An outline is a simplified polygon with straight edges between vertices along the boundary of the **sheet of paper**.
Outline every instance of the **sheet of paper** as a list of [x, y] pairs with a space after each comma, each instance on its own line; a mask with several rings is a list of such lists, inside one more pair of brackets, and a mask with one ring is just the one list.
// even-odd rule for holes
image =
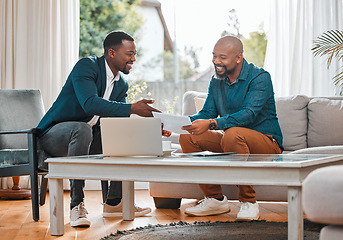
[[180, 157], [184, 156], [189, 157], [209, 157], [222, 156], [236, 154], [236, 152], [231, 152], [217, 153], [209, 151], [201, 151], [203, 152], [186, 153], [174, 153], [175, 156], [179, 156]]
[[153, 112], [153, 116], [156, 118], [160, 118], [162, 123], [163, 123], [163, 129], [169, 131], [176, 133], [183, 134], [188, 134], [188, 132], [184, 130], [181, 129], [182, 126], [187, 126], [192, 124], [190, 118], [187, 116], [181, 116], [169, 114], [161, 113], [157, 112]]

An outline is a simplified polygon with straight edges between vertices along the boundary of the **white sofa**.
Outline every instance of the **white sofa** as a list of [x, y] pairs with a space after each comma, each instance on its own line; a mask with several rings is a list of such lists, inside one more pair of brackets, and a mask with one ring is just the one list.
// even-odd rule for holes
[[[343, 97], [309, 97], [302, 95], [297, 96], [276, 98], [276, 107], [279, 120], [284, 139], [283, 144], [285, 149], [283, 153], [298, 154], [324, 153], [331, 154], [343, 154]], [[179, 183], [158, 183], [150, 182], [150, 194], [154, 199], [157, 208], [179, 208], [182, 198], [199, 199], [203, 198], [203, 194], [197, 184]], [[280, 186], [255, 186], [256, 193], [258, 201], [287, 201], [287, 188]], [[206, 98], [207, 94], [193, 91], [189, 91], [184, 94], [183, 101], [183, 110], [182, 114], [187, 116], [195, 114], [197, 110], [196, 106], [201, 100]], [[238, 198], [238, 187], [231, 185], [223, 186], [223, 192], [230, 200]], [[180, 150], [177, 133], [171, 136], [172, 142], [172, 147]]]

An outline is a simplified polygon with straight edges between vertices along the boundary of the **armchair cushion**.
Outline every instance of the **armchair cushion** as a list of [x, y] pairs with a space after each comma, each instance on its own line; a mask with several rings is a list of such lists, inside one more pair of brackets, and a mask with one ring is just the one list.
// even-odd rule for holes
[[[3, 167], [17, 165], [29, 163], [29, 156], [28, 149], [1, 149], [0, 152], [0, 167]], [[49, 157], [46, 152], [42, 151], [43, 150], [39, 150], [37, 151], [38, 163], [38, 167], [40, 170], [47, 171], [48, 169], [48, 164], [43, 161]]]

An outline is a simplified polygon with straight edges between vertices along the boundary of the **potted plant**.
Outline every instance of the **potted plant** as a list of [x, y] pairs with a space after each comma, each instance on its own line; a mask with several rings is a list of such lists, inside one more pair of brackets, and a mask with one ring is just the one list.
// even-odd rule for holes
[[[321, 56], [326, 55], [328, 56], [327, 63], [327, 67], [329, 68], [331, 64], [333, 58], [337, 58], [339, 62], [343, 60], [343, 31], [337, 30], [330, 30], [321, 34], [318, 38], [314, 40], [314, 46], [312, 49], [314, 55], [317, 56]], [[338, 74], [333, 77], [334, 84], [338, 87], [340, 96], [341, 95], [343, 95], [343, 71], [340, 71]], [[342, 70], [342, 67], [338, 68]]]

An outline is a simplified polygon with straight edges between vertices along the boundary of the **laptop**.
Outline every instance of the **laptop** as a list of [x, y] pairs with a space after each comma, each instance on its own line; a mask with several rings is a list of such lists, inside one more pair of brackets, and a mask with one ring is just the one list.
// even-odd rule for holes
[[103, 155], [106, 156], [163, 156], [162, 145], [162, 141], [161, 120], [157, 118], [101, 118], [100, 120]]

